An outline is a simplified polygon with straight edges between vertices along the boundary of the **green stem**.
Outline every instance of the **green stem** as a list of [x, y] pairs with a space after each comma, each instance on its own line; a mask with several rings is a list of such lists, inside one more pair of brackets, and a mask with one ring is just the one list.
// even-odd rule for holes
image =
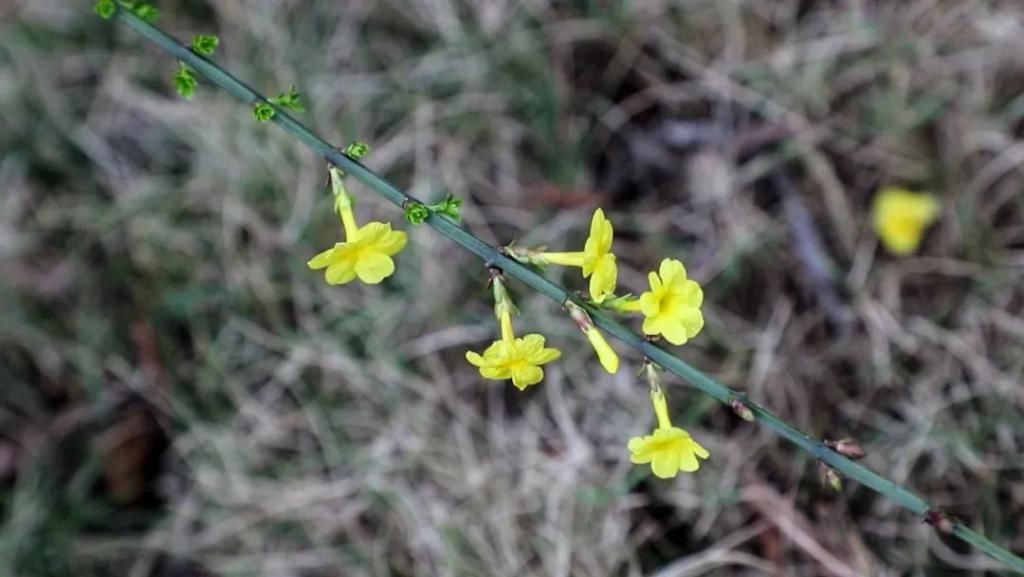
[[[484, 260], [558, 303], [573, 302], [585, 309], [598, 327], [707, 394], [724, 403], [738, 397], [750, 408], [757, 421], [777, 434], [820, 459], [847, 477], [879, 493], [920, 517], [931, 507], [925, 500], [861, 465], [831, 450], [760, 406], [746, 399], [742, 393], [731, 390], [662, 348], [640, 337], [607, 315], [580, 300], [565, 289], [502, 254], [447, 218], [432, 213], [424, 220], [428, 225]], [[288, 113], [214, 63], [196, 54], [176, 39], [119, 6], [117, 10], [118, 17], [139, 33], [193, 68], [215, 84], [246, 103], [267, 102], [277, 110], [272, 121], [313, 150], [400, 208], [405, 201], [413, 199], [319, 137], [292, 117]], [[1024, 560], [962, 524], [956, 522], [952, 533], [1018, 572], [1024, 573]]]

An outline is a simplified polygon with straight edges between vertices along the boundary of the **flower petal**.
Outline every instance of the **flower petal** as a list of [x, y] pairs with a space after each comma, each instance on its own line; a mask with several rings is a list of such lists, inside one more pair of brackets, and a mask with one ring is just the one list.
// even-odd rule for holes
[[381, 253], [371, 252], [360, 256], [355, 266], [355, 272], [361, 281], [368, 284], [378, 284], [385, 278], [391, 275], [395, 269], [394, 263], [390, 256], [385, 255]]
[[336, 243], [335, 245], [328, 249], [317, 254], [307, 262], [307, 266], [311, 269], [316, 270], [325, 268], [331, 264], [333, 255], [337, 246], [344, 243]]
[[691, 438], [691, 446], [694, 453], [701, 458], [706, 459], [710, 457], [709, 451], [699, 443]]
[[648, 279], [651, 290], [652, 293], [656, 294], [660, 292], [663, 286], [660, 278], [657, 273], [652, 271], [648, 275]]
[[493, 380], [505, 380], [510, 378], [510, 372], [508, 368], [504, 366], [483, 366], [479, 371], [482, 377]]
[[683, 303], [693, 307], [698, 308], [702, 305], [703, 299], [703, 291], [699, 284], [692, 280], [686, 279], [688, 280], [683, 281], [680, 287], [680, 296]]
[[670, 287], [679, 282], [686, 280], [686, 271], [684, 266], [681, 261], [674, 259], [663, 259], [659, 268], [659, 274], [664, 285]]
[[467, 351], [465, 355], [466, 360], [471, 364], [475, 366], [480, 367], [484, 366], [485, 362], [483, 357], [479, 354], [473, 351]]
[[650, 447], [649, 436], [640, 436], [631, 438], [628, 442], [627, 447], [631, 454], [630, 458], [632, 463], [637, 464], [645, 464], [650, 462], [652, 458], [652, 453], [649, 449]]
[[355, 272], [352, 259], [343, 257], [335, 260], [327, 269], [325, 274], [325, 278], [328, 283], [332, 285], [346, 284], [355, 278]]
[[[639, 301], [640, 310], [645, 317], [655, 317], [660, 311], [660, 298], [656, 292], [649, 291], [641, 294]], [[650, 274], [656, 276], [654, 272]]]
[[533, 385], [541, 381], [544, 375], [544, 371], [540, 367], [530, 365], [511, 371], [513, 385], [520, 390], [524, 390], [528, 386]]
[[370, 244], [376, 244], [388, 234], [391, 230], [390, 224], [376, 221], [372, 221], [359, 228], [357, 236], [357, 241], [361, 243]]
[[[407, 234], [403, 231], [390, 231], [373, 245], [373, 249], [389, 256], [396, 254], [404, 248], [407, 243]], [[389, 229], [391, 225], [387, 225]]]
[[664, 479], [674, 478], [680, 470], [680, 457], [679, 452], [662, 450], [657, 452], [651, 462], [652, 470], [655, 476]]
[[527, 360], [532, 364], [537, 365], [542, 365], [553, 361], [561, 357], [561, 352], [555, 348], [545, 348], [530, 356]]
[[617, 279], [617, 268], [615, 255], [611, 254], [605, 254], [598, 263], [594, 270], [589, 283], [590, 296], [596, 303], [600, 303], [615, 291]]
[[611, 222], [606, 218], [602, 209], [597, 207], [592, 217], [590, 233], [589, 238], [595, 239], [596, 249], [599, 253], [605, 253], [609, 251], [613, 240], [613, 228]]
[[523, 337], [516, 340], [515, 352], [516, 356], [528, 357], [538, 353], [544, 348], [545, 338], [539, 334], [528, 334]]
[[694, 453], [689, 450], [684, 450], [676, 453], [678, 461], [678, 470], [685, 472], [693, 472], [699, 470], [699, 463]]
[[[669, 342], [674, 345], [682, 345], [688, 340], [687, 331], [683, 324], [676, 319], [671, 319], [659, 324], [660, 334]], [[645, 319], [645, 328], [647, 323]]]
[[702, 312], [697, 308], [683, 308], [679, 313], [678, 320], [685, 329], [687, 338], [692, 338], [700, 332], [704, 325], [704, 318]]
[[650, 316], [646, 316], [642, 324], [642, 331], [647, 335], [657, 335], [661, 334], [662, 327], [661, 316], [659, 315], [654, 315]]

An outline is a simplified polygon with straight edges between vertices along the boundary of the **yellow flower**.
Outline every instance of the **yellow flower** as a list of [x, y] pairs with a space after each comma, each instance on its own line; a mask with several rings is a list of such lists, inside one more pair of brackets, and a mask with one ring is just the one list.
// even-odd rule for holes
[[491, 279], [495, 302], [495, 312], [500, 328], [501, 338], [490, 345], [481, 355], [472, 351], [467, 351], [466, 360], [478, 368], [481, 376], [488, 379], [501, 380], [512, 379], [513, 385], [521, 390], [542, 380], [545, 372], [539, 366], [555, 360], [561, 356], [560, 351], [554, 348], [545, 348], [545, 338], [539, 334], [529, 334], [521, 338], [516, 338], [513, 330], [511, 317], [515, 308], [504, 286], [501, 276], [497, 274]]
[[402, 249], [407, 241], [407, 233], [400, 231], [392, 231], [389, 223], [371, 222], [351, 233], [346, 235], [347, 241], [336, 243], [333, 247], [318, 254], [308, 261], [309, 268], [316, 270], [326, 268], [325, 277], [328, 283], [334, 285], [348, 283], [357, 277], [363, 282], [369, 284], [377, 284], [394, 272], [395, 266], [391, 257]]
[[408, 240], [405, 232], [391, 230], [390, 223], [370, 222], [360, 228], [356, 223], [352, 207], [352, 201], [342, 182], [343, 173], [335, 167], [331, 167], [330, 173], [335, 197], [335, 208], [341, 218], [346, 240], [314, 256], [307, 264], [313, 271], [326, 268], [325, 275], [326, 281], [333, 285], [348, 283], [357, 277], [363, 282], [369, 284], [377, 284], [394, 272], [395, 266], [391, 257], [402, 249]]
[[672, 426], [668, 414], [667, 401], [659, 388], [651, 391], [651, 399], [657, 416], [658, 426], [652, 434], [630, 439], [627, 447], [631, 454], [631, 462], [635, 464], [650, 464], [654, 475], [663, 479], [674, 478], [679, 471], [688, 472], [698, 471], [700, 464], [697, 458], [707, 459], [711, 454], [683, 429]]
[[608, 344], [603, 335], [596, 327], [586, 311], [571, 301], [566, 301], [565, 306], [573, 320], [584, 334], [594, 349], [603, 368], [611, 374], [615, 374], [619, 366], [619, 358], [613, 348]]
[[887, 187], [879, 191], [874, 198], [872, 212], [874, 230], [890, 253], [897, 255], [909, 255], [917, 250], [925, 229], [937, 219], [940, 213], [940, 207], [936, 199], [930, 194], [912, 192], [901, 188]]
[[680, 261], [673, 259], [665, 259], [660, 263], [659, 273], [649, 272], [650, 291], [644, 292], [639, 298], [639, 310], [646, 316], [641, 330], [647, 335], [661, 335], [669, 342], [675, 345], [681, 345], [694, 336], [702, 329], [704, 322], [703, 316], [700, 310], [703, 298], [702, 288], [694, 281], [687, 279], [686, 270]]
[[583, 276], [590, 279], [589, 286], [590, 298], [598, 304], [614, 293], [617, 281], [617, 271], [616, 256], [610, 251], [613, 240], [613, 226], [605, 216], [602, 209], [598, 208], [594, 212], [591, 223], [590, 234], [586, 241], [583, 252], [545, 252], [531, 253], [524, 258], [535, 264], [552, 264], [581, 267]]
[[494, 342], [481, 355], [470, 350], [466, 354], [467, 361], [478, 367], [481, 376], [488, 379], [501, 380], [512, 379], [513, 385], [521, 390], [542, 380], [545, 373], [540, 366], [561, 357], [561, 352], [554, 348], [545, 348], [545, 338], [539, 334], [529, 334], [521, 338], [502, 339]]

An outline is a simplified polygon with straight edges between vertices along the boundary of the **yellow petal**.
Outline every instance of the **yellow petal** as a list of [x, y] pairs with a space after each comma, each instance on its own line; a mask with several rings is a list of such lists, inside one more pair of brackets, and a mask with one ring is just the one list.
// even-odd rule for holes
[[596, 303], [601, 303], [609, 296], [615, 293], [617, 278], [617, 270], [616, 259], [613, 254], [606, 254], [599, 262], [591, 276], [589, 285], [591, 297]]
[[527, 360], [532, 364], [537, 365], [545, 364], [560, 358], [561, 352], [555, 348], [545, 348], [530, 356]]
[[386, 255], [391, 256], [401, 251], [407, 243], [407, 234], [403, 231], [390, 231], [374, 244], [374, 249]]
[[[660, 311], [660, 299], [656, 292], [650, 291], [641, 294], [639, 301], [640, 310], [645, 317], [655, 317]], [[655, 272], [649, 273], [656, 278]], [[651, 335], [655, 333], [647, 333]]]
[[679, 470], [680, 461], [679, 454], [673, 451], [663, 451], [656, 452], [651, 462], [653, 474], [656, 476], [663, 479], [675, 478]]
[[480, 367], [484, 365], [484, 358], [479, 354], [473, 351], [467, 351], [465, 355], [466, 360], [471, 364]]
[[642, 436], [640, 437], [634, 437], [629, 440], [627, 447], [631, 454], [630, 457], [632, 463], [637, 464], [645, 464], [650, 462], [652, 457], [651, 451], [649, 451], [649, 441], [650, 437]]
[[520, 390], [524, 390], [528, 386], [535, 384], [541, 381], [544, 375], [543, 369], [536, 366], [528, 366], [512, 371], [512, 377], [513, 385]]
[[494, 380], [505, 380], [510, 378], [510, 372], [507, 367], [501, 366], [493, 367], [495, 366], [486, 366], [480, 368], [479, 372], [484, 378]]
[[682, 283], [680, 293], [682, 302], [691, 307], [698, 308], [702, 305], [703, 299], [703, 291], [699, 284], [691, 280], [687, 280]]
[[673, 259], [663, 259], [659, 268], [659, 274], [662, 284], [669, 287], [686, 280], [686, 271], [681, 261]]
[[357, 236], [357, 241], [369, 244], [375, 244], [385, 237], [391, 230], [390, 224], [374, 221], [372, 221], [359, 228]]
[[659, 315], [652, 315], [650, 316], [646, 316], [642, 324], [642, 331], [647, 335], [657, 335], [661, 334], [661, 320]]
[[377, 284], [394, 272], [395, 268], [393, 260], [389, 256], [379, 253], [368, 253], [361, 256], [358, 260], [355, 266], [355, 272], [361, 281], [368, 284]]
[[603, 253], [609, 251], [613, 240], [613, 228], [610, 221], [606, 218], [602, 209], [598, 207], [595, 211], [592, 217], [590, 232], [589, 238], [595, 239], [596, 247], [597, 251]]
[[330, 284], [334, 285], [345, 284], [353, 280], [356, 274], [354, 268], [352, 260], [348, 258], [342, 258], [337, 260], [327, 268], [325, 275], [326, 281]]
[[519, 339], [518, 338], [517, 354], [526, 357], [539, 353], [544, 348], [545, 338], [539, 334], [529, 334]]
[[648, 279], [651, 290], [650, 292], [655, 294], [661, 291], [662, 287], [662, 283], [659, 276], [656, 272], [653, 271], [648, 273]]
[[694, 453], [688, 450], [677, 453], [678, 467], [679, 470], [685, 472], [693, 472], [699, 470], [699, 463]]
[[700, 332], [704, 325], [704, 318], [702, 312], [697, 308], [684, 308], [679, 315], [679, 320], [683, 327], [685, 327], [687, 338], [692, 338]]
[[326, 250], [319, 253], [313, 257], [307, 262], [307, 266], [311, 269], [316, 270], [324, 268], [330, 265], [332, 260], [332, 257], [337, 246], [343, 243], [337, 243], [336, 245]]
[[669, 322], [664, 322], [660, 324], [660, 334], [669, 342], [674, 345], [683, 345], [688, 339], [686, 329], [682, 323], [673, 319]]
[[705, 459], [709, 458], [710, 454], [708, 450], [695, 440], [691, 438], [690, 442], [692, 447], [693, 452], [698, 456]]

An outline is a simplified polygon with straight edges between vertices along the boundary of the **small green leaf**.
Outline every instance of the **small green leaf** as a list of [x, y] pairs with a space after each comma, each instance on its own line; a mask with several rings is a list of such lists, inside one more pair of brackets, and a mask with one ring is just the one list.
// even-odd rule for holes
[[253, 107], [252, 112], [255, 119], [259, 122], [266, 122], [273, 118], [275, 111], [271, 105], [265, 102], [258, 102]]
[[137, 2], [129, 8], [134, 12], [134, 14], [147, 22], [153, 22], [158, 18], [159, 14], [158, 10], [150, 4], [143, 2]]
[[305, 107], [301, 101], [301, 97], [300, 93], [296, 92], [294, 86], [290, 86], [288, 91], [282, 93], [275, 97], [268, 99], [273, 103], [277, 105], [297, 112], [301, 112], [305, 111]]
[[452, 219], [457, 221], [461, 220], [460, 208], [462, 203], [462, 200], [455, 197], [451, 193], [447, 193], [443, 200], [428, 207], [434, 212], [440, 213]]
[[192, 41], [192, 48], [194, 52], [203, 56], [211, 56], [217, 48], [219, 44], [219, 38], [215, 35], [207, 35], [201, 34], [195, 36]]
[[430, 209], [422, 203], [411, 201], [405, 205], [405, 216], [408, 222], [414, 225], [422, 224], [430, 214]]
[[368, 153], [369, 147], [366, 143], [359, 141], [348, 144], [343, 151], [343, 154], [355, 160], [359, 160]]
[[94, 5], [94, 12], [102, 18], [105, 19], [110, 19], [116, 12], [116, 3], [112, 0], [98, 0]]
[[182, 62], [174, 75], [173, 80], [175, 90], [183, 97], [187, 99], [191, 99], [194, 93], [195, 88], [197, 84], [197, 80], [193, 71]]

